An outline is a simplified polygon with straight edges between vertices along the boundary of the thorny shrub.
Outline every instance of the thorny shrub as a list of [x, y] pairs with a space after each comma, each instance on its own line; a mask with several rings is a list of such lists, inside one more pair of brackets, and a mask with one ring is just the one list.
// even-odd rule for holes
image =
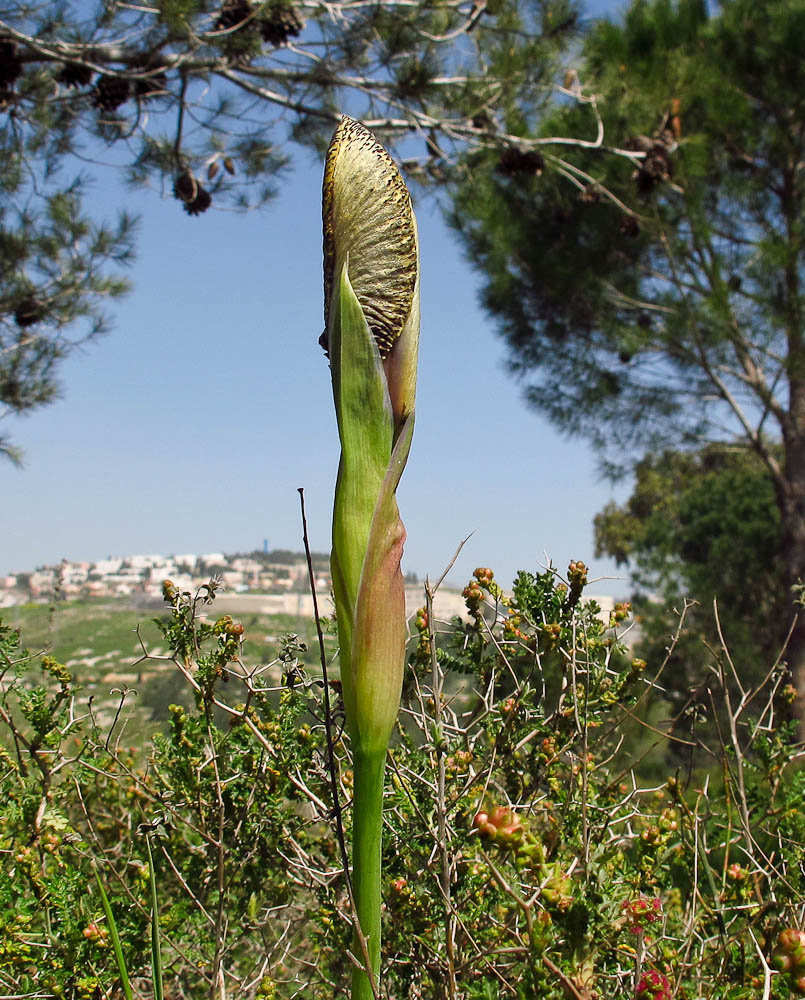
[[[494, 1000], [500, 998], [678, 1000], [805, 996], [803, 905], [804, 779], [792, 728], [777, 721], [774, 703], [787, 678], [774, 668], [761, 689], [746, 691], [726, 649], [711, 664], [723, 711], [712, 742], [686, 759], [687, 740], [666, 717], [666, 692], [673, 686], [674, 636], [663, 663], [648, 665], [629, 656], [629, 606], [619, 605], [607, 616], [583, 597], [588, 570], [574, 561], [563, 581], [556, 571], [518, 574], [511, 596], [500, 590], [490, 569], [478, 569], [464, 592], [467, 615], [447, 623], [434, 620], [430, 591], [415, 618], [398, 732], [389, 756], [385, 817], [385, 915], [381, 994], [389, 1000]], [[342, 994], [349, 974], [349, 900], [343, 864], [343, 839], [349, 837], [351, 768], [335, 661], [327, 681], [304, 670], [298, 637], [287, 636], [277, 662], [248, 665], [248, 635], [231, 617], [214, 617], [214, 582], [192, 595], [165, 582], [166, 617], [159, 620], [171, 664], [193, 693], [187, 707], [171, 706], [169, 724], [145, 748], [126, 745], [126, 692], [110, 719], [85, 702], [64, 665], [22, 650], [16, 631], [0, 625], [0, 768], [4, 806], [0, 826], [0, 993], [79, 998], [117, 997], [121, 988], [94, 874], [107, 886], [136, 996], [151, 997], [148, 930], [149, 896], [146, 836], [154, 849], [167, 996], [178, 998], [328, 998]]]

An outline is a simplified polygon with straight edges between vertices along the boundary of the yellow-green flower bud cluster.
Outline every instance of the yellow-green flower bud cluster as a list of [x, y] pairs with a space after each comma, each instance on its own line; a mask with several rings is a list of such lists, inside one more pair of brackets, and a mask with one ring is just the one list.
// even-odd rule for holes
[[783, 930], [778, 936], [776, 946], [773, 952], [771, 964], [785, 979], [788, 987], [796, 996], [805, 996], [805, 931], [790, 927]]
[[483, 842], [513, 856], [513, 860], [517, 866], [528, 870], [533, 880], [540, 888], [540, 897], [547, 906], [564, 911], [572, 902], [572, 881], [557, 862], [548, 862], [545, 845], [526, 825], [520, 816], [510, 807], [497, 805], [488, 810], [482, 810], [474, 816], [473, 825]]

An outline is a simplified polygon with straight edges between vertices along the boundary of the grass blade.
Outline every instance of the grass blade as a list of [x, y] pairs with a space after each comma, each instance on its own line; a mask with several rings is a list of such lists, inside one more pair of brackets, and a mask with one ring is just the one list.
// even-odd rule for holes
[[96, 868], [94, 872], [100, 893], [103, 907], [106, 916], [116, 962], [121, 980], [121, 984], [126, 1000], [134, 1000], [122, 950], [119, 934], [108, 897]]
[[152, 906], [151, 919], [151, 941], [154, 1000], [164, 1000], [162, 965], [158, 915], [158, 904], [156, 888], [156, 874], [153, 862], [153, 857], [149, 838], [146, 835], [146, 844], [149, 862], [151, 901]]

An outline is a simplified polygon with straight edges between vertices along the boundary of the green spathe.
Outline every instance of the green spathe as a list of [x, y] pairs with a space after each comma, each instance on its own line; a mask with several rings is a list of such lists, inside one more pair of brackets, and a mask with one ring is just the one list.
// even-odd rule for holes
[[[393, 413], [383, 364], [378, 347], [351, 286], [346, 262], [341, 272], [337, 296], [331, 312], [330, 347], [334, 397], [342, 449], [334, 504], [332, 574], [337, 616], [343, 696], [353, 748], [354, 791], [353, 808], [353, 888], [356, 910], [375, 977], [380, 966], [380, 932], [383, 784], [387, 746], [399, 711], [406, 637], [404, 583], [400, 565], [405, 534], [394, 495], [407, 458], [413, 430], [413, 412], [404, 418], [395, 440]], [[369, 1000], [374, 994], [367, 976], [357, 968], [353, 975], [352, 1000]], [[353, 950], [361, 957], [356, 938]]]
[[342, 269], [331, 327], [330, 346], [334, 396], [342, 449], [334, 508], [332, 570], [338, 620], [342, 680], [347, 719], [353, 741], [364, 752], [385, 751], [398, 712], [406, 638], [405, 623], [404, 584], [400, 564], [405, 534], [394, 495], [405, 465], [413, 431], [413, 413], [405, 417], [395, 440], [392, 410], [384, 368], [377, 346], [350, 283], [346, 263]]

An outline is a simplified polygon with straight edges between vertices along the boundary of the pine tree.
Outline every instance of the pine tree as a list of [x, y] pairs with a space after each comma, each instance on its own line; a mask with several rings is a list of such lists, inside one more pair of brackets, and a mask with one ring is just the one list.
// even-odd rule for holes
[[[507, 341], [513, 371], [526, 382], [527, 399], [571, 433], [586, 435], [600, 447], [611, 473], [630, 469], [645, 449], [690, 448], [711, 441], [741, 445], [759, 458], [773, 489], [782, 527], [780, 588], [788, 604], [786, 627], [794, 622], [786, 655], [800, 693], [805, 696], [805, 621], [798, 613], [794, 589], [805, 577], [805, 330], [803, 319], [803, 195], [805, 188], [805, 67], [801, 55], [805, 8], [801, 0], [762, 3], [728, 0], [709, 18], [703, 0], [636, 0], [622, 24], [604, 23], [592, 33], [566, 91], [581, 95], [533, 132], [524, 132], [517, 150], [543, 152], [546, 168], [513, 173], [489, 155], [473, 154], [457, 192], [452, 217], [484, 279], [484, 300]], [[546, 141], [557, 134], [590, 138], [586, 146], [569, 146], [564, 153]]]
[[[556, 59], [575, 30], [575, 15], [567, 0], [549, 0], [520, 9], [517, 0], [429, 0], [414, 5], [400, 2], [312, 4], [289, 0], [156, 0], [155, 4], [97, 4], [9, 3], [0, 18], [0, 253], [0, 405], [16, 415], [46, 403], [56, 394], [58, 362], [76, 345], [104, 329], [101, 305], [126, 290], [115, 266], [128, 261], [133, 249], [132, 220], [124, 214], [113, 226], [90, 219], [81, 203], [86, 176], [100, 160], [117, 162], [133, 184], [157, 186], [175, 197], [167, 207], [199, 218], [213, 207], [228, 205], [243, 209], [267, 203], [289, 161], [289, 144], [303, 144], [323, 152], [342, 111], [364, 121], [386, 145], [398, 145], [410, 177], [427, 184], [445, 177], [459, 147], [468, 142], [495, 142], [515, 107], [544, 108]], [[75, 151], [88, 166], [76, 167]]]

